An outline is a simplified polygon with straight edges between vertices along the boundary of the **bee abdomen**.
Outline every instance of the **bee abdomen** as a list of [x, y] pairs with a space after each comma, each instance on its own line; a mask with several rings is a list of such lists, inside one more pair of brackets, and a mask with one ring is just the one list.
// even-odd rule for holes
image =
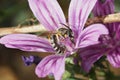
[[65, 50], [65, 46], [59, 45], [58, 42], [57, 35], [54, 34], [50, 36], [50, 41], [52, 46], [57, 53], [58, 54], [63, 54]]

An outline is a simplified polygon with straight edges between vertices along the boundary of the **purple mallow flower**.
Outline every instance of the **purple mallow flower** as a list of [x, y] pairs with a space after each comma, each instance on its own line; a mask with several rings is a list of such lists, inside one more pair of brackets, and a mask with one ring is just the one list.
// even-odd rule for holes
[[86, 28], [83, 28], [86, 26], [84, 26], [87, 19], [97, 0], [71, 0], [69, 8], [68, 17], [68, 22], [67, 22], [65, 18], [62, 10], [57, 0], [28, 0], [30, 7], [35, 16], [40, 22], [41, 24], [45, 26], [45, 28], [49, 31], [56, 31], [61, 28], [67, 28], [64, 26], [60, 24], [63, 24], [68, 25], [71, 30], [72, 30], [74, 38], [74, 45], [72, 42], [69, 37], [62, 38], [57, 44], [57, 46], [64, 46], [65, 48], [65, 50], [61, 55], [57, 53], [55, 49], [49, 40], [45, 38], [34, 36], [36, 35], [24, 34], [13, 34], [5, 36], [0, 39], [0, 43], [5, 45], [7, 47], [12, 48], [16, 48], [25, 51], [34, 51], [41, 52], [54, 53], [50, 55], [43, 58], [37, 66], [35, 72], [38, 76], [39, 77], [45, 77], [50, 74], [54, 74], [53, 75], [55, 78], [55, 80], [61, 80], [63, 74], [65, 70], [65, 58], [74, 53], [78, 48], [85, 47], [89, 45], [96, 44], [98, 43], [98, 39], [101, 34], [108, 34], [108, 31], [103, 24], [97, 24], [91, 25]]
[[[94, 8], [93, 9], [93, 15], [96, 16], [103, 16], [114, 13], [115, 8], [114, 5], [114, 0], [98, 0]], [[112, 33], [113, 27], [114, 23], [113, 25], [112, 23], [110, 24], [104, 24], [108, 27], [106, 28], [110, 28], [108, 29], [110, 33], [111, 31]], [[113, 35], [111, 33], [108, 34]]]
[[[91, 68], [92, 64], [102, 57], [104, 55], [106, 55], [109, 62], [115, 67], [120, 67], [120, 23], [111, 23], [109, 24], [105, 24], [109, 31], [109, 34], [106, 34], [100, 35], [99, 39], [99, 43], [97, 44], [88, 46], [85, 48], [80, 49], [80, 56], [82, 60], [82, 68], [87, 72], [89, 72], [90, 68]], [[96, 4], [96, 5], [93, 10], [93, 14], [96, 16], [100, 16], [109, 14], [114, 13], [114, 5], [113, 0], [105, 0], [105, 2], [103, 3], [99, 2], [102, 0], [99, 0]]]

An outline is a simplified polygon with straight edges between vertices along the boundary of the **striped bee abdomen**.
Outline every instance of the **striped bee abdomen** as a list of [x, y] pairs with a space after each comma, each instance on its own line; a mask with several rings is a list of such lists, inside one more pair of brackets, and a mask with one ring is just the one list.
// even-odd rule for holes
[[50, 37], [50, 42], [52, 46], [57, 53], [58, 54], [63, 54], [65, 50], [65, 46], [63, 45], [58, 44], [59, 38], [57, 34], [52, 34]]

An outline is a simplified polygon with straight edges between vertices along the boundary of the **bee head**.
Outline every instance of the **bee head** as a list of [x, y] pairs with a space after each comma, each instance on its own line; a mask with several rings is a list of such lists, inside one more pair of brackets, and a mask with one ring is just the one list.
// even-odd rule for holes
[[64, 37], [68, 37], [67, 36], [69, 32], [67, 31], [70, 31], [66, 28], [59, 28], [58, 30], [58, 34]]

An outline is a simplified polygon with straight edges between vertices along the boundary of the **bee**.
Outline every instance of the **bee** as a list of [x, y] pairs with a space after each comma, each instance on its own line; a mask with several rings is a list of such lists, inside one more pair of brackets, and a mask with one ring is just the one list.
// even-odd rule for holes
[[69, 28], [70, 27], [63, 24], [65, 27], [68, 27], [66, 28], [59, 28], [57, 32], [50, 35], [49, 38], [52, 45], [52, 46], [57, 53], [58, 54], [63, 54], [65, 51], [66, 47], [63, 45], [59, 44], [59, 38], [62, 37], [64, 38], [69, 37], [72, 43], [74, 43], [74, 38], [72, 30]]
[[59, 28], [58, 31], [58, 35], [59, 35], [65, 38], [68, 37], [69, 37], [72, 43], [75, 44], [74, 41], [74, 35], [72, 31], [69, 26], [68, 26], [64, 24], [61, 25], [63, 25], [67, 28]]
[[65, 51], [66, 47], [63, 45], [61, 45], [58, 43], [59, 39], [58, 40], [58, 35], [54, 34], [53, 33], [50, 37], [50, 41], [52, 45], [52, 46], [57, 53], [58, 54], [63, 54]]

